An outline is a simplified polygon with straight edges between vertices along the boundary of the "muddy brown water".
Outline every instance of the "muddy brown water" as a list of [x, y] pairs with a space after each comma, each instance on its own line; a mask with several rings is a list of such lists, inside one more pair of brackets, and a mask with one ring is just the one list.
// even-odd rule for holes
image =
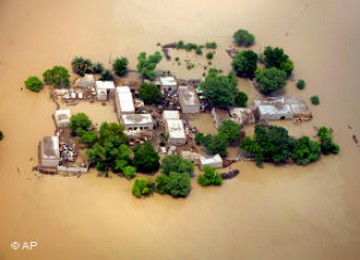
[[[360, 186], [360, 149], [352, 140], [352, 134], [360, 134], [360, 114], [358, 78], [360, 36], [358, 32], [360, 5], [356, 0], [337, 1], [235, 0], [213, 1], [158, 1], [98, 1], [0, 0], [0, 7], [0, 128], [6, 135], [0, 146], [0, 259], [329, 259], [359, 259]], [[51, 115], [55, 107], [44, 90], [40, 95], [20, 90], [29, 75], [41, 75], [44, 70], [56, 64], [68, 66], [75, 55], [83, 55], [108, 65], [109, 60], [121, 55], [129, 57], [131, 67], [135, 68], [136, 55], [141, 51], [155, 52], [157, 42], [166, 43], [180, 39], [200, 43], [214, 39], [219, 45], [213, 64], [225, 71], [230, 69], [230, 59], [224, 51], [231, 45], [231, 34], [239, 27], [247, 28], [257, 36], [256, 51], [269, 44], [284, 47], [295, 63], [295, 79], [304, 78], [308, 84], [304, 91], [296, 90], [294, 81], [287, 84], [288, 93], [292, 95], [304, 95], [306, 99], [315, 94], [320, 95], [321, 105], [313, 108], [314, 120], [299, 127], [283, 122], [293, 135], [314, 134], [313, 127], [324, 124], [335, 128], [334, 139], [342, 146], [339, 156], [329, 156], [307, 167], [292, 166], [280, 167], [266, 165], [265, 169], [258, 169], [250, 162], [240, 162], [232, 166], [240, 169], [241, 174], [221, 187], [202, 189], [193, 179], [191, 195], [185, 200], [156, 195], [147, 199], [137, 200], [131, 194], [131, 182], [118, 177], [100, 178], [93, 172], [80, 178], [53, 176], [36, 176], [30, 169], [36, 164], [38, 140], [55, 132]], [[203, 70], [199, 65], [190, 70], [173, 62], [163, 61], [159, 68], [173, 71], [176, 76], [186, 78], [199, 78]], [[106, 114], [111, 108], [90, 104], [83, 109], [94, 114], [94, 121], [115, 120], [117, 116]], [[32, 250], [11, 250], [11, 241], [37, 241], [38, 246]], [[185, 52], [171, 53], [173, 57], [196, 59], [200, 63], [206, 63], [203, 58]], [[258, 93], [241, 81], [244, 90], [254, 97]]]

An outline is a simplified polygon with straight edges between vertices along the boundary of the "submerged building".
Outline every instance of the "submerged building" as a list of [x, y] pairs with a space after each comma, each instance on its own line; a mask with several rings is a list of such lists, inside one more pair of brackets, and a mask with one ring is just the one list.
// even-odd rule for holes
[[70, 110], [56, 110], [54, 113], [54, 117], [56, 124], [57, 127], [60, 128], [65, 128], [69, 125], [71, 116], [71, 114]]
[[200, 156], [199, 161], [199, 166], [202, 171], [206, 166], [210, 166], [214, 168], [222, 168], [223, 166], [223, 161], [220, 155], [218, 154], [217, 154], [212, 157], [208, 158], [207, 158], [203, 156]]
[[166, 77], [159, 77], [160, 89], [162, 93], [169, 92], [176, 92], [177, 90], [177, 83], [174, 77], [170, 76]]
[[40, 146], [41, 152], [41, 166], [44, 167], [53, 168], [57, 168], [58, 165], [60, 160], [59, 136], [47, 136], [43, 138], [43, 139]]
[[178, 90], [179, 100], [180, 105], [182, 110], [182, 113], [192, 113], [190, 114], [199, 113], [200, 111], [200, 102], [196, 93], [192, 87], [188, 86], [179, 86]]

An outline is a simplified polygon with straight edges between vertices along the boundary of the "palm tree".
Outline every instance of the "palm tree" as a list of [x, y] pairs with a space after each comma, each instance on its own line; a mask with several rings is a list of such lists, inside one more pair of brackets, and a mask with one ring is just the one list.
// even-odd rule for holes
[[112, 72], [110, 70], [106, 70], [102, 73], [101, 74], [100, 80], [103, 81], [112, 81], [114, 80], [114, 76]]
[[90, 59], [85, 58], [81, 57], [76, 57], [72, 60], [71, 64], [73, 72], [81, 76], [85, 76], [83, 75], [88, 72], [92, 72], [92, 67], [93, 65]]

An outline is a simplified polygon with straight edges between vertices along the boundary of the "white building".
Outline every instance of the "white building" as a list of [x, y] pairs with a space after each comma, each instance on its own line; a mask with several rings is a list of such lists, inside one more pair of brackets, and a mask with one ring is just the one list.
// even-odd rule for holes
[[182, 113], [199, 113], [200, 111], [200, 103], [198, 98], [193, 88], [189, 86], [179, 86], [178, 90], [179, 98], [180, 105], [182, 109]]
[[287, 104], [285, 98], [268, 98], [270, 99], [259, 100], [255, 100], [254, 103], [254, 113], [258, 120], [282, 120], [286, 119], [288, 120], [293, 118], [293, 113], [289, 104]]
[[41, 143], [41, 164], [43, 167], [56, 168], [58, 165], [60, 158], [59, 137], [57, 136], [48, 136], [44, 137]]
[[169, 92], [176, 92], [177, 90], [177, 83], [174, 77], [168, 76], [170, 77], [159, 77], [160, 88], [162, 93]]
[[94, 74], [85, 74], [84, 76], [80, 78], [75, 81], [75, 86], [79, 87], [90, 88], [94, 87], [95, 85], [95, 78]]
[[132, 95], [129, 87], [128, 86], [124, 86], [122, 87], [116, 87], [115, 99], [115, 103], [117, 114], [120, 121], [123, 114], [134, 114], [135, 112], [134, 104]]
[[95, 87], [97, 95], [97, 99], [100, 101], [105, 101], [108, 99], [108, 95], [114, 94], [115, 92], [115, 86], [113, 81], [96, 81], [95, 83]]
[[214, 168], [222, 168], [223, 166], [223, 161], [220, 155], [218, 154], [216, 154], [216, 155], [210, 158], [206, 158], [202, 156], [201, 156], [199, 160], [200, 160], [200, 165], [199, 165], [201, 170], [203, 170], [206, 166], [210, 166]]
[[180, 119], [180, 115], [178, 111], [164, 110], [162, 116], [163, 116], [163, 120], [172, 119]]
[[71, 114], [70, 110], [56, 110], [54, 113], [54, 117], [56, 124], [58, 128], [63, 128], [67, 127], [70, 122]]
[[154, 126], [154, 122], [152, 117], [151, 114], [122, 114], [121, 117], [121, 121], [126, 131], [127, 130], [139, 130], [137, 129], [144, 130], [153, 130]]
[[166, 130], [169, 134], [168, 143], [171, 145], [176, 145], [185, 144], [186, 142], [186, 134], [185, 134], [183, 121], [179, 119], [167, 119], [165, 124]]

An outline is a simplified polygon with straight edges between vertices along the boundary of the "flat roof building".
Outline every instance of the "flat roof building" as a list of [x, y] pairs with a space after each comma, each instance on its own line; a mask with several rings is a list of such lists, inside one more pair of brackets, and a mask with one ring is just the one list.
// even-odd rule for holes
[[198, 98], [197, 95], [192, 87], [188, 86], [179, 86], [178, 90], [179, 98], [180, 105], [183, 113], [199, 113], [200, 111], [200, 103]]
[[159, 77], [160, 88], [162, 93], [169, 92], [176, 92], [177, 90], [177, 83], [174, 77], [170, 76], [168, 77]]
[[216, 128], [220, 128], [219, 127], [224, 121], [230, 119], [228, 111], [226, 110], [214, 107], [211, 111], [212, 118]]
[[44, 137], [41, 143], [41, 164], [43, 167], [56, 168], [58, 166], [60, 159], [59, 136], [47, 136], [45, 137]]
[[94, 74], [85, 74], [83, 77], [79, 78], [75, 81], [75, 86], [80, 87], [85, 87], [90, 88], [95, 86], [95, 78]]
[[203, 170], [206, 166], [210, 166], [214, 168], [222, 168], [223, 166], [223, 161], [220, 155], [218, 154], [217, 154], [212, 157], [208, 158], [202, 156], [201, 155], [199, 159], [200, 163], [199, 165], [201, 170]]
[[255, 123], [255, 117], [253, 112], [250, 108], [246, 108], [234, 107], [229, 109], [230, 119], [239, 124], [242, 126]]
[[117, 114], [120, 121], [123, 114], [133, 114], [135, 113], [135, 109], [132, 94], [129, 87], [127, 86], [123, 86], [121, 87], [116, 87], [115, 99], [115, 103]]
[[169, 134], [168, 143], [171, 145], [176, 145], [185, 144], [186, 142], [186, 134], [185, 134], [183, 121], [179, 119], [167, 119], [165, 124], [166, 130]]
[[154, 122], [151, 114], [125, 114], [121, 115], [121, 121], [126, 131], [127, 130], [135, 130], [139, 129], [144, 130], [153, 130], [154, 126]]
[[95, 83], [95, 87], [97, 95], [97, 99], [100, 101], [105, 101], [108, 99], [108, 95], [116, 93], [115, 92], [115, 85], [113, 81], [96, 81]]
[[54, 117], [56, 124], [57, 127], [59, 128], [63, 128], [67, 127], [70, 122], [71, 114], [70, 110], [56, 110], [54, 113]]
[[162, 116], [163, 116], [163, 120], [172, 119], [180, 119], [180, 115], [178, 111], [164, 110]]

